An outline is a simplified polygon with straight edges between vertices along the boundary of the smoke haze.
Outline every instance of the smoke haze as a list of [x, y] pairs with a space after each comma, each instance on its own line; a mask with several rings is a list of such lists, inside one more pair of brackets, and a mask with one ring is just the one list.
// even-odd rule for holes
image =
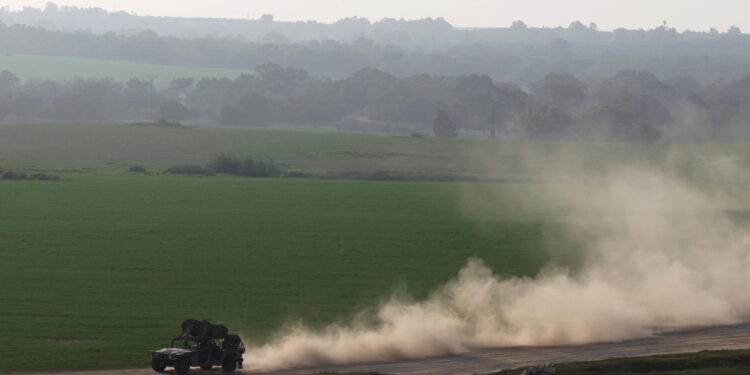
[[[250, 348], [251, 367], [267, 370], [306, 366], [389, 360], [460, 353], [476, 348], [524, 345], [560, 345], [612, 341], [648, 336], [658, 329], [674, 327], [733, 323], [741, 321], [750, 311], [750, 295], [746, 292], [750, 276], [750, 238], [745, 228], [723, 210], [729, 198], [710, 189], [710, 183], [696, 184], [660, 168], [622, 167], [613, 172], [596, 176], [596, 182], [556, 184], [546, 184], [540, 201], [568, 208], [559, 213], [567, 236], [579, 239], [582, 264], [574, 270], [552, 265], [542, 270], [536, 277], [506, 278], [496, 275], [479, 259], [470, 259], [453, 280], [433, 292], [425, 301], [414, 301], [401, 297], [393, 297], [371, 314], [364, 313], [347, 323], [336, 323], [321, 331], [310, 330], [300, 325], [288, 327], [269, 343]], [[724, 175], [733, 168], [717, 168], [711, 173]], [[469, 210], [478, 203], [465, 198]], [[556, 250], [552, 241], [550, 251]]]

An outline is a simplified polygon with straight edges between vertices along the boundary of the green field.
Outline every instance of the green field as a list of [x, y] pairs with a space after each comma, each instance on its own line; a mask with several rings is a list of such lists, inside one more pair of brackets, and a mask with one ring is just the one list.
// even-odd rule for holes
[[21, 80], [37, 79], [59, 81], [70, 81], [73, 77], [98, 79], [109, 78], [115, 81], [125, 82], [131, 78], [148, 79], [151, 75], [155, 76], [155, 85], [160, 88], [166, 87], [170, 81], [176, 78], [192, 77], [198, 79], [205, 77], [228, 78], [234, 78], [243, 73], [252, 73], [248, 71], [230, 69], [191, 67], [161, 65], [89, 58], [36, 55], [0, 55], [0, 71], [6, 70], [17, 74]]
[[307, 132], [258, 129], [173, 127], [121, 124], [117, 125], [43, 124], [0, 124], [0, 166], [23, 168], [68, 169], [122, 170], [127, 165], [139, 164], [161, 170], [178, 164], [205, 163], [216, 153], [228, 152], [243, 156], [271, 157], [294, 169], [313, 171], [347, 170], [364, 171], [383, 170], [435, 174], [465, 174], [478, 173], [481, 167], [468, 160], [477, 150], [492, 150], [493, 144], [474, 140], [459, 141], [401, 136], [377, 136], [324, 132]]
[[[714, 156], [727, 152], [747, 156], [746, 145], [711, 145], [565, 144], [463, 140], [246, 129], [186, 128], [127, 125], [5, 125], [0, 125], [0, 167], [58, 174], [63, 182], [0, 180], [0, 339], [0, 371], [146, 367], [148, 350], [164, 345], [184, 318], [195, 317], [224, 323], [255, 343], [261, 343], [286, 323], [302, 321], [315, 327], [349, 319], [357, 312], [373, 307], [396, 291], [404, 291], [419, 299], [455, 275], [469, 257], [482, 257], [495, 272], [505, 276], [534, 274], [550, 259], [544, 245], [555, 228], [556, 207], [540, 203], [544, 184], [558, 183], [559, 175], [544, 181], [545, 162], [566, 157], [571, 150], [588, 157], [571, 159], [589, 169], [606, 168], [625, 162], [646, 162], [677, 152]], [[327, 175], [350, 171], [400, 173], [408, 177], [473, 179], [491, 177], [505, 183], [455, 182], [396, 182], [301, 178], [257, 179], [234, 177], [191, 177], [163, 174], [165, 168], [178, 164], [207, 162], [217, 151], [274, 158], [288, 170]], [[145, 165], [150, 173], [137, 174], [125, 172], [130, 165]], [[535, 154], [534, 162], [525, 164], [528, 152]]]
[[[43, 170], [122, 171], [133, 165], [142, 165], [156, 172], [178, 164], [202, 164], [208, 162], [214, 154], [222, 152], [234, 153], [240, 156], [271, 157], [289, 169], [318, 174], [349, 172], [386, 172], [405, 175], [409, 179], [491, 179], [509, 181], [546, 180], [576, 177], [577, 171], [598, 172], [609, 170], [621, 164], [653, 165], [658, 161], [668, 160], [675, 169], [695, 170], [694, 164], [703, 161], [711, 163], [724, 154], [732, 156], [730, 162], [743, 166], [750, 162], [750, 150], [745, 143], [667, 145], [605, 142], [597, 143], [505, 142], [480, 139], [464, 139], [456, 140], [389, 135], [367, 135], [327, 132], [256, 129], [171, 127], [121, 124], [112, 125], [48, 124], [0, 124], [0, 167]], [[681, 155], [691, 156], [682, 161]], [[569, 170], [559, 168], [565, 165]]]
[[[387, 182], [307, 179], [254, 179], [234, 177], [184, 177], [158, 173], [172, 164], [206, 161], [217, 151], [277, 158], [291, 169], [308, 171], [389, 170], [418, 173], [459, 172], [464, 159], [459, 157], [453, 170], [439, 152], [467, 153], [477, 143], [398, 137], [235, 129], [187, 129], [124, 125], [100, 126], [68, 125], [0, 125], [0, 167], [53, 172], [64, 178], [61, 182], [0, 181], [0, 326], [7, 339], [0, 341], [0, 371], [99, 368], [147, 365], [147, 350], [161, 345], [177, 331], [180, 320], [194, 316], [222, 322], [259, 343], [286, 323], [302, 321], [315, 327], [346, 319], [400, 290], [419, 298], [455, 275], [469, 257], [480, 257], [504, 276], [534, 274], [547, 258], [542, 249], [544, 225], [519, 213], [512, 197], [527, 194], [531, 184], [498, 184], [508, 197], [494, 200], [503, 214], [480, 219], [468, 215], [459, 195], [498, 186], [476, 183]], [[131, 174], [124, 171], [132, 164], [146, 165], [153, 174]], [[32, 349], [45, 351], [43, 359], [26, 355]]]
[[[532, 274], [543, 261], [541, 228], [537, 223], [508, 221], [498, 222], [495, 231], [482, 231], [462, 214], [455, 197], [462, 184], [434, 183], [331, 181], [308, 179], [266, 179], [84, 174], [66, 174], [64, 182], [0, 181], [0, 237], [3, 241], [0, 259], [0, 326], [5, 338], [0, 343], [0, 371], [16, 370], [134, 366], [147, 364], [146, 349], [161, 345], [178, 330], [180, 320], [194, 316], [223, 322], [252, 338], [264, 339], [283, 323], [302, 319], [317, 325], [345, 318], [387, 296], [398, 286], [420, 296], [456, 273], [468, 257], [479, 256], [504, 275]], [[25, 355], [31, 349], [45, 351], [43, 358]], [[506, 189], [524, 189], [511, 184]]]

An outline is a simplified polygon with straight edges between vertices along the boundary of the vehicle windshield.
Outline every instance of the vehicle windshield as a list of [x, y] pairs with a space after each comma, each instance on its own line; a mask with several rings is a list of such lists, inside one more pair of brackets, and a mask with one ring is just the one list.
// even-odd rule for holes
[[170, 342], [170, 347], [174, 348], [195, 349], [198, 347], [198, 343], [192, 338], [182, 339], [178, 337], [173, 337]]

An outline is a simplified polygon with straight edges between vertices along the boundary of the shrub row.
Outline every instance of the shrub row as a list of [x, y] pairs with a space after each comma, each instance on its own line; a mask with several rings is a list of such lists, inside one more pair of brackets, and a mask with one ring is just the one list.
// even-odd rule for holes
[[185, 165], [180, 165], [168, 168], [166, 171], [167, 173], [176, 174], [199, 175], [213, 175], [213, 173], [206, 168], [202, 166], [193, 164], [183, 164]]
[[250, 157], [242, 159], [232, 154], [219, 153], [205, 167], [198, 165], [190, 164], [174, 166], [168, 169], [167, 173], [181, 174], [200, 175], [228, 174], [233, 175], [249, 177], [276, 177], [281, 175], [281, 170], [272, 159], [254, 159]]
[[0, 179], [5, 180], [28, 180], [51, 181], [59, 181], [60, 177], [53, 175], [42, 174], [40, 173], [28, 174], [24, 172], [19, 172], [12, 170], [0, 170]]

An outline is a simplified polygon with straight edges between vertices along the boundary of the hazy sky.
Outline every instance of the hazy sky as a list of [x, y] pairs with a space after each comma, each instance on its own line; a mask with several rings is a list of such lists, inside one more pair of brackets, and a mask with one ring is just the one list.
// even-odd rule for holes
[[[93, 6], [113, 10], [123, 10], [143, 15], [195, 16], [208, 17], [257, 18], [263, 14], [272, 14], [279, 20], [317, 20], [328, 23], [349, 16], [365, 17], [375, 20], [385, 17], [414, 19], [428, 17], [443, 17], [456, 26], [471, 26], [482, 27], [507, 26], [514, 20], [521, 19], [531, 26], [567, 26], [571, 21], [579, 20], [585, 23], [595, 22], [603, 29], [612, 29], [617, 27], [636, 28], [653, 28], [666, 20], [669, 25], [678, 29], [708, 30], [711, 26], [723, 31], [735, 24], [745, 32], [750, 32], [750, 0], [512, 0], [216, 0], [212, 1], [196, 0], [55, 0], [58, 5]], [[24, 6], [43, 7], [48, 0], [5, 0], [1, 4], [16, 8]]]

